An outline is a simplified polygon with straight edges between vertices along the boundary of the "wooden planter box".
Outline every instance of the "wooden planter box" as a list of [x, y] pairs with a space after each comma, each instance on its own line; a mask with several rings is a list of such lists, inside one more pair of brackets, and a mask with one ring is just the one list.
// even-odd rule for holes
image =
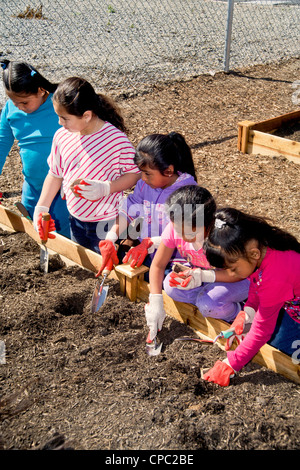
[[238, 122], [238, 150], [244, 153], [261, 154], [261, 155], [276, 156], [281, 155], [296, 163], [300, 163], [300, 142], [273, 135], [273, 133], [288, 123], [293, 124], [300, 121], [300, 110], [299, 110], [267, 120], [259, 122], [247, 121]]
[[[203, 317], [200, 311], [194, 305], [173, 301], [163, 290], [164, 307], [167, 315], [177, 320], [190, 326], [199, 337], [214, 339], [221, 331], [231, 327], [228, 323], [222, 320]], [[59, 234], [56, 234], [56, 238], [48, 240], [46, 244], [50, 253], [55, 253], [87, 270], [97, 273], [102, 261], [102, 256], [75, 243]], [[110, 273], [109, 278], [119, 281], [121, 292], [133, 302], [140, 301], [147, 303], [150, 291], [149, 285], [144, 279], [144, 274], [148, 271], [148, 267], [144, 266], [134, 269], [127, 265], [119, 265]], [[293, 381], [300, 385], [300, 364], [293, 362], [292, 358], [288, 356], [269, 345], [265, 344], [251, 361], [253, 361], [274, 371]], [[41, 243], [37, 233], [34, 229], [31, 221], [0, 205], [0, 227], [5, 230], [9, 230], [17, 232], [25, 232], [38, 243]], [[221, 339], [218, 344], [223, 350], [225, 347], [225, 340]]]

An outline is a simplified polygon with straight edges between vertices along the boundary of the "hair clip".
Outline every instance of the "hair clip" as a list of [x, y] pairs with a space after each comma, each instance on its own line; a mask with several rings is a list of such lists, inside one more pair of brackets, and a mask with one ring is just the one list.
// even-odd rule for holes
[[37, 72], [34, 70], [32, 70], [30, 75], [33, 77]]
[[1, 62], [0, 64], [3, 70], [5, 70], [7, 68], [7, 64], [5, 62]]
[[221, 229], [219, 228], [222, 228], [225, 224], [226, 226], [226, 222], [225, 221], [218, 218], [216, 218], [215, 221], [215, 228]]

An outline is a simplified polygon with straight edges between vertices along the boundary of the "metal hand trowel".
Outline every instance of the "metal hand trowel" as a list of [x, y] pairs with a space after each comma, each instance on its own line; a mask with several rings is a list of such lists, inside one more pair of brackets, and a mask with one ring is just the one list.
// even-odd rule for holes
[[104, 286], [104, 283], [106, 279], [110, 272], [110, 271], [106, 270], [104, 271], [103, 272], [103, 277], [101, 281], [98, 277], [96, 284], [93, 295], [91, 306], [91, 311], [92, 313], [96, 313], [98, 311], [105, 301], [107, 297], [108, 293], [108, 286]]
[[162, 347], [163, 343], [161, 342], [160, 341], [156, 335], [152, 341], [150, 338], [150, 331], [149, 333], [146, 342], [146, 351], [147, 355], [152, 356], [156, 356], [160, 354]]
[[43, 213], [42, 216], [42, 224], [44, 235], [44, 239], [41, 240], [42, 246], [41, 244], [40, 255], [40, 268], [44, 273], [48, 273], [49, 257], [48, 249], [45, 245], [48, 239], [48, 230], [50, 221], [50, 217], [51, 218], [49, 213]]

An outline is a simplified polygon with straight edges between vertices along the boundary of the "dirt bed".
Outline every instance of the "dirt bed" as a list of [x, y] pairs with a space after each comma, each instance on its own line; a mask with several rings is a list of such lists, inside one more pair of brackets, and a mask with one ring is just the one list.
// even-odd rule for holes
[[[179, 336], [195, 334], [188, 327], [170, 318], [166, 319], [161, 335], [164, 345], [162, 353], [154, 359], [145, 354], [146, 328], [143, 303], [133, 303], [122, 296], [117, 281], [109, 281], [109, 298], [97, 314], [89, 313], [95, 280], [93, 274], [78, 267], [64, 265], [57, 255], [51, 255], [48, 275], [39, 271], [39, 246], [25, 234], [9, 232], [1, 228], [0, 237], [4, 244], [1, 260], [0, 282], [1, 290], [0, 339], [5, 345], [5, 363], [0, 364], [0, 445], [1, 449], [150, 450], [292, 450], [299, 449], [299, 386], [266, 368], [250, 363], [224, 388], [200, 380], [200, 368], [212, 366], [217, 359], [223, 359], [226, 354], [215, 345], [175, 341]], [[209, 189], [215, 196], [219, 205], [229, 205], [267, 216], [299, 237], [299, 182], [300, 166], [281, 157], [274, 158], [244, 155], [237, 151], [237, 122], [244, 119], [257, 120], [267, 119], [293, 110], [291, 96], [294, 90], [291, 85], [299, 76], [299, 61], [292, 60], [285, 63], [248, 69], [238, 74], [203, 76], [188, 82], [161, 84], [146, 93], [120, 100], [126, 115], [134, 145], [146, 134], [176, 130], [183, 133], [192, 148], [198, 174], [198, 182]], [[8, 158], [0, 179], [3, 205], [11, 208], [20, 197], [22, 179], [18, 152], [16, 146]]]

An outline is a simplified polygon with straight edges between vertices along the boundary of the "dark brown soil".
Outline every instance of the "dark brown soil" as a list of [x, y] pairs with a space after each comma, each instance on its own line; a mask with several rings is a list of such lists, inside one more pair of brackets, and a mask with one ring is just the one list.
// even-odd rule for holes
[[[299, 450], [299, 386], [266, 368], [250, 363], [224, 388], [200, 380], [200, 368], [212, 366], [217, 359], [223, 359], [226, 354], [215, 345], [175, 341], [180, 336], [194, 334], [186, 326], [170, 318], [166, 319], [161, 335], [164, 345], [162, 353], [154, 359], [145, 354], [146, 328], [143, 303], [133, 303], [121, 296], [117, 281], [109, 281], [109, 297], [97, 315], [89, 313], [95, 279], [93, 274], [78, 267], [64, 265], [58, 256], [51, 255], [49, 274], [39, 272], [39, 246], [24, 233], [12, 233], [0, 229], [0, 237], [4, 244], [1, 261], [0, 282], [1, 290], [0, 339], [5, 345], [5, 363], [0, 364], [0, 446], [4, 449], [27, 449], [142, 450], [287, 450]], [[192, 148], [200, 183], [214, 194], [219, 204], [230, 205], [267, 216], [299, 237], [299, 184], [300, 166], [281, 157], [272, 158], [255, 155], [244, 155], [237, 151], [237, 123], [245, 119], [259, 121], [292, 111], [292, 83], [299, 78], [299, 61], [293, 60], [280, 64], [253, 68], [237, 74], [198, 77], [191, 81], [156, 86], [151, 91], [121, 101], [135, 145], [145, 134], [175, 130], [183, 133]], [[2, 204], [11, 208], [20, 197], [22, 181], [18, 154], [16, 146], [7, 160], [0, 181], [0, 188], [3, 192]]]

